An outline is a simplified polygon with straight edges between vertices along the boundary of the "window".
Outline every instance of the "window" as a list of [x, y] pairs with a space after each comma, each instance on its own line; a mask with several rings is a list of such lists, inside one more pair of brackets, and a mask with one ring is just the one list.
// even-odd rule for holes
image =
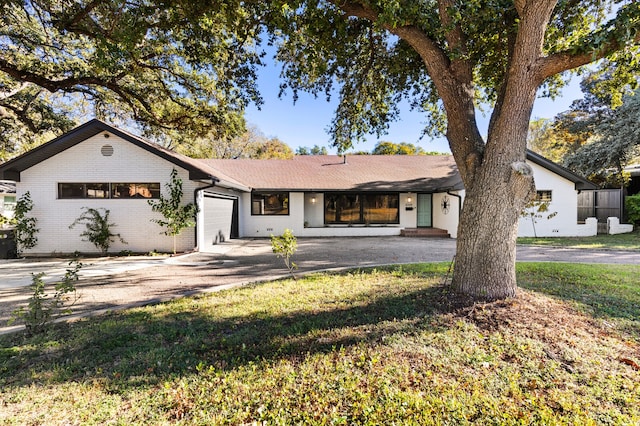
[[552, 191], [550, 190], [539, 190], [537, 191], [536, 192], [536, 197], [535, 201], [542, 202], [551, 202], [552, 200]]
[[324, 215], [326, 224], [395, 224], [399, 223], [399, 194], [335, 193], [325, 193], [325, 208]]
[[2, 207], [5, 212], [14, 211], [16, 206], [16, 196], [4, 196], [3, 206]]
[[76, 199], [77, 198], [109, 198], [109, 183], [58, 183], [58, 198]]
[[252, 193], [252, 207], [251, 209], [252, 215], [289, 215], [289, 192], [273, 192], [271, 193]]
[[58, 199], [101, 199], [124, 198], [159, 198], [160, 194], [160, 183], [58, 183]]
[[159, 198], [160, 194], [160, 183], [111, 183], [112, 194], [112, 198]]

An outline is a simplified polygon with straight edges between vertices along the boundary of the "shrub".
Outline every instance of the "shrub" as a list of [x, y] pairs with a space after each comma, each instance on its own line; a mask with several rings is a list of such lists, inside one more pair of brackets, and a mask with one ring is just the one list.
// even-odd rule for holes
[[640, 193], [635, 195], [626, 197], [625, 200], [625, 206], [628, 220], [636, 226], [640, 226]]
[[36, 226], [37, 219], [33, 217], [29, 217], [28, 214], [33, 208], [33, 202], [28, 191], [17, 200], [14, 216], [10, 221], [11, 224], [16, 225], [14, 230], [17, 254], [21, 255], [23, 251], [35, 247], [38, 240], [36, 235], [39, 230]]
[[[90, 242], [104, 254], [106, 254], [111, 245], [115, 240], [116, 236], [123, 244], [127, 244], [119, 234], [112, 234], [111, 229], [115, 224], [109, 222], [109, 218], [110, 210], [102, 208], [96, 209], [83, 207], [83, 212], [69, 227], [70, 229], [79, 224], [85, 225], [85, 230], [79, 236], [87, 238], [82, 240]], [[105, 214], [99, 213], [101, 209]]]

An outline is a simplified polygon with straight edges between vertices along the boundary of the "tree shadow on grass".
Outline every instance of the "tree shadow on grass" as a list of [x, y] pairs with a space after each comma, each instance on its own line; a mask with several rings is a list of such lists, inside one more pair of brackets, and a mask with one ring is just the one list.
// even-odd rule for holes
[[629, 284], [622, 278], [618, 281], [610, 282], [605, 275], [598, 277], [596, 284], [591, 277], [582, 277], [584, 273], [599, 274], [597, 265], [583, 265], [587, 272], [572, 270], [570, 264], [560, 265], [563, 276], [557, 277], [558, 266], [554, 266], [551, 273], [547, 271], [549, 265], [520, 265], [523, 277], [518, 277], [518, 285], [523, 288], [560, 299], [572, 303], [582, 311], [595, 318], [621, 321], [625, 324], [621, 327], [623, 331], [640, 339], [640, 286], [636, 283]]
[[199, 365], [211, 365], [218, 369], [230, 370], [253, 362], [269, 362], [285, 359], [293, 360], [315, 353], [323, 353], [364, 343], [376, 343], [386, 336], [401, 333], [414, 333], [417, 329], [438, 330], [436, 316], [468, 306], [469, 302], [462, 300], [447, 287], [436, 286], [391, 297], [372, 296], [372, 302], [345, 308], [314, 312], [306, 311], [280, 315], [257, 314], [220, 319], [211, 317], [198, 311], [181, 310], [174, 312], [153, 313], [148, 310], [136, 310], [121, 312], [56, 329], [47, 335], [30, 350], [20, 352], [10, 349], [0, 349], [0, 385], [25, 385], [30, 383], [98, 380], [117, 393], [133, 387], [156, 385], [172, 377], [195, 372]]

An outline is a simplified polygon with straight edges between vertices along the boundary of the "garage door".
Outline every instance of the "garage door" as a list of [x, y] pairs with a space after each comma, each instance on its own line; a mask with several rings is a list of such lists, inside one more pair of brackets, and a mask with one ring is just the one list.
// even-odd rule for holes
[[199, 242], [199, 250], [205, 252], [209, 249], [220, 243], [228, 240], [237, 236], [237, 199], [220, 195], [206, 194], [203, 201], [203, 241]]

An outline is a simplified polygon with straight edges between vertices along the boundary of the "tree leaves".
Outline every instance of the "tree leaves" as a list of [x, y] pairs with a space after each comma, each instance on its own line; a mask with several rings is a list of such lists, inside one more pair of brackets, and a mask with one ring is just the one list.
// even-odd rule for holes
[[[240, 131], [244, 127], [243, 110], [249, 102], [260, 104], [261, 99], [256, 87], [255, 67], [261, 63], [260, 52], [255, 48], [259, 41], [259, 30], [236, 4], [217, 10], [212, 4], [205, 7], [176, 0], [158, 2], [146, 0], [123, 1], [117, 0], [103, 2], [79, 0], [34, 0], [21, 2], [4, 2], [0, 6], [0, 94], [4, 104], [3, 112], [17, 110], [21, 100], [14, 88], [27, 83], [31, 87], [62, 95], [78, 94], [89, 103], [95, 116], [117, 120], [135, 119], [150, 136], [168, 130], [176, 130], [192, 135], [214, 132], [220, 137]], [[23, 123], [23, 130], [33, 134], [45, 127], [58, 134], [68, 129], [69, 114], [47, 102], [44, 91], [34, 89], [37, 95], [23, 114], [12, 113], [11, 118]], [[43, 103], [50, 108], [48, 117], [56, 120], [54, 126], [36, 118], [37, 112], [45, 110]]]

